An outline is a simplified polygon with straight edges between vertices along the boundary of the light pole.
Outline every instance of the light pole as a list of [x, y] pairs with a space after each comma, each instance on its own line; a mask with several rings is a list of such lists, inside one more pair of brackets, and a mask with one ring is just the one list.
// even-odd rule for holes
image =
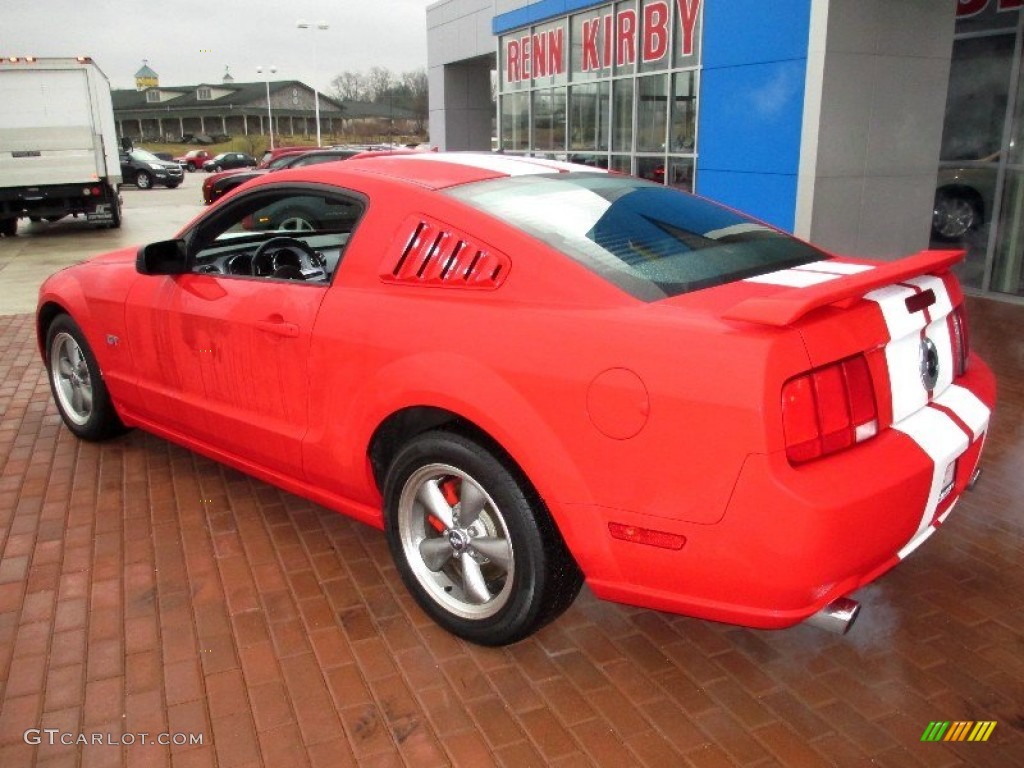
[[[318, 89], [314, 83], [315, 116], [316, 126], [317, 147], [321, 147], [321, 130], [320, 119], [319, 96]], [[329, 24], [324, 21], [319, 21], [314, 24], [300, 19], [295, 26], [300, 29], [308, 29], [325, 31], [329, 29]], [[314, 66], [315, 76], [319, 76], [317, 54], [317, 39], [314, 34], [313, 44]]]
[[[274, 139], [272, 117], [271, 104], [270, 100], [269, 79], [270, 75], [276, 73], [277, 69], [275, 65], [270, 65], [265, 79], [267, 106], [269, 129], [270, 149], [274, 150]], [[263, 74], [263, 66], [257, 66], [257, 74]]]

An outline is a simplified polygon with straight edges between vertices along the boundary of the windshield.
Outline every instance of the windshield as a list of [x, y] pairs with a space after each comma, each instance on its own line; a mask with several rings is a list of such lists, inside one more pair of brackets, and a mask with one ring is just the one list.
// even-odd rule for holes
[[447, 194], [519, 228], [569, 256], [640, 300], [652, 301], [827, 258], [824, 253], [807, 244], [708, 201], [663, 186], [627, 176], [587, 173], [527, 175], [467, 184], [447, 190]]

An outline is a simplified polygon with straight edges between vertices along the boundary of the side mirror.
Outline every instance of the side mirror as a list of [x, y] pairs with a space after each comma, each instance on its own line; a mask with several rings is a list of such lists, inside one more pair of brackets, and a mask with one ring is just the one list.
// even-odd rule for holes
[[137, 253], [136, 268], [139, 273], [149, 275], [166, 275], [183, 274], [188, 272], [187, 253], [185, 241], [180, 239], [156, 242], [140, 247]]

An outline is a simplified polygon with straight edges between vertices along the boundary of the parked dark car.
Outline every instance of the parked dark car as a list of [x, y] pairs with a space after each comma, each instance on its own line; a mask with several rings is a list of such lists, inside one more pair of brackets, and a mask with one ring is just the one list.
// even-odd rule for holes
[[171, 188], [176, 188], [183, 182], [184, 174], [180, 166], [175, 162], [162, 160], [149, 151], [141, 149], [133, 149], [128, 152], [120, 152], [121, 172], [124, 182], [128, 184], [133, 184], [140, 189], [149, 189], [156, 185], [161, 185]]
[[345, 160], [362, 152], [352, 149], [340, 150], [326, 149], [301, 152], [294, 152], [280, 156], [270, 161], [265, 167], [248, 170], [227, 171], [209, 176], [204, 180], [202, 188], [203, 202], [207, 205], [211, 204], [227, 193], [247, 181], [270, 172], [286, 168], [300, 167], [334, 161]]
[[245, 153], [237, 152], [225, 152], [217, 155], [203, 165], [204, 170], [211, 173], [236, 168], [256, 167], [257, 162], [252, 156]]

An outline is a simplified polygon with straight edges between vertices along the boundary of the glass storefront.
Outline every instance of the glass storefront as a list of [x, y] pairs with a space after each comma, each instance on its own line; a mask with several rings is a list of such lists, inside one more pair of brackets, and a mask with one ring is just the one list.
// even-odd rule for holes
[[956, 269], [965, 287], [985, 292], [1024, 298], [1024, 79], [1021, 75], [1024, 20], [1020, 2], [1009, 0], [973, 0], [961, 3], [952, 60], [932, 231], [932, 245], [937, 248], [964, 247], [968, 258]]
[[693, 190], [695, 165], [701, 11], [702, 3], [661, 0], [621, 0], [500, 36], [499, 43], [499, 139], [501, 151], [565, 159], [634, 174], [654, 181]]

